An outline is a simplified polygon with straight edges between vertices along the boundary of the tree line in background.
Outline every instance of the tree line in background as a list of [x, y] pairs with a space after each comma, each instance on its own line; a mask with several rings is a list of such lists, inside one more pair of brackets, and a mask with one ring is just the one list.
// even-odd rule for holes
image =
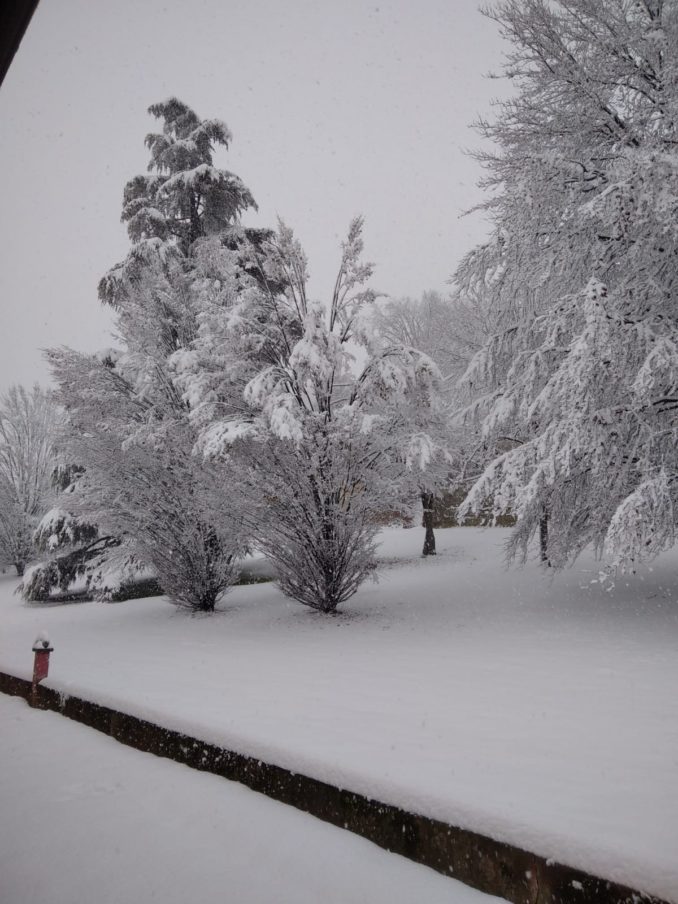
[[0, 399], [0, 567], [13, 566], [19, 576], [23, 576], [26, 566], [35, 556], [33, 536], [39, 520], [44, 513], [52, 493], [52, 481], [55, 464], [55, 443], [62, 416], [43, 390], [36, 386], [29, 392], [24, 387], [14, 386]]
[[[345, 240], [333, 296], [321, 304], [308, 297], [306, 259], [290, 228], [250, 229], [240, 223], [255, 199], [237, 176], [213, 165], [213, 152], [231, 141], [224, 123], [201, 119], [176, 98], [149, 108], [163, 129], [148, 136], [149, 172], [127, 182], [122, 212], [132, 244], [128, 256], [99, 283], [100, 299], [116, 311], [118, 348], [94, 356], [61, 349], [48, 352], [66, 421], [57, 438], [61, 493], [34, 538], [53, 555], [24, 580], [24, 594], [34, 599], [79, 577], [105, 587], [107, 572], [151, 575], [174, 601], [208, 611], [236, 578], [238, 560], [254, 545], [273, 560], [284, 593], [321, 611], [335, 611], [374, 570], [374, 541], [382, 517], [421, 498], [426, 529], [425, 554], [434, 552], [433, 499], [453, 487], [469, 489], [459, 517], [490, 507], [495, 518], [510, 511], [517, 520], [507, 552], [525, 558], [535, 535], [545, 564], [563, 568], [589, 543], [615, 567], [629, 567], [673, 544], [676, 518], [678, 371], [678, 4], [673, 0], [503, 0], [489, 11], [512, 44], [505, 68], [517, 91], [492, 122], [479, 124], [495, 151], [479, 156], [486, 169], [491, 237], [461, 261], [448, 299], [429, 292], [419, 300], [380, 301], [367, 286], [373, 268], [363, 260], [362, 221], [355, 219]], [[24, 552], [11, 552], [1, 521], [3, 558], [24, 567], [37, 512], [0, 484], [0, 498], [11, 498]], [[13, 487], [2, 451], [9, 443], [2, 433], [0, 479]]]

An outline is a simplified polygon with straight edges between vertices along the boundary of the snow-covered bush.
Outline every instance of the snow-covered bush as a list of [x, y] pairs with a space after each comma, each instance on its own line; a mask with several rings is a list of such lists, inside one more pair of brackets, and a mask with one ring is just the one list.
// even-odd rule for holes
[[[34, 541], [37, 552], [46, 558], [27, 569], [19, 589], [24, 599], [30, 602], [45, 602], [57, 599], [84, 598], [103, 600], [119, 600], [159, 594], [163, 592], [152, 570], [141, 562], [128, 545], [123, 544], [118, 537], [101, 533], [98, 526], [76, 516], [73, 512], [61, 507], [54, 507], [42, 518], [34, 534]], [[79, 469], [60, 467], [56, 475], [65, 496], [56, 498], [67, 505], [83, 472]], [[73, 507], [77, 512], [77, 500]]]
[[[30, 602], [45, 601], [56, 595], [63, 596], [74, 592], [74, 586], [78, 584], [78, 592], [87, 592], [110, 550], [120, 544], [116, 538], [100, 535], [97, 527], [76, 517], [70, 512], [57, 505], [44, 515], [34, 532], [33, 539], [37, 551], [46, 558], [27, 570], [20, 587], [23, 598]], [[72, 492], [73, 484], [69, 484], [64, 488], [67, 493]]]
[[327, 307], [308, 298], [305, 256], [289, 229], [282, 224], [276, 236], [251, 249], [248, 267], [236, 267], [222, 249], [214, 248], [207, 257], [212, 270], [203, 283], [203, 309], [197, 338], [190, 353], [173, 357], [186, 397], [194, 400], [195, 421], [203, 423], [200, 447], [208, 460], [227, 460], [237, 471], [249, 505], [244, 517], [255, 542], [274, 562], [283, 592], [307, 605], [328, 613], [348, 599], [374, 570], [374, 540], [381, 512], [398, 504], [404, 472], [427, 468], [434, 445], [412, 416], [421, 401], [433, 405], [439, 382], [438, 370], [428, 356], [401, 344], [384, 347], [371, 338], [361, 323], [362, 310], [374, 301], [374, 293], [364, 287], [373, 269], [362, 261], [362, 222], [358, 219], [351, 224], [332, 298]]

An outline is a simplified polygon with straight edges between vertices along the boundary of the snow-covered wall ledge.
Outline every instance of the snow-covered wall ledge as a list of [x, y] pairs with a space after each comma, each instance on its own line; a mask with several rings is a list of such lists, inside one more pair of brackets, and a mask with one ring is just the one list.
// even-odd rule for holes
[[[36, 706], [56, 712], [111, 736], [127, 746], [168, 758], [193, 768], [220, 775], [366, 838], [383, 848], [423, 864], [480, 890], [518, 904], [670, 904], [675, 904], [583, 872], [482, 835], [388, 805], [248, 756], [242, 755], [99, 704], [39, 685]], [[0, 692], [31, 700], [32, 682], [0, 671]]]

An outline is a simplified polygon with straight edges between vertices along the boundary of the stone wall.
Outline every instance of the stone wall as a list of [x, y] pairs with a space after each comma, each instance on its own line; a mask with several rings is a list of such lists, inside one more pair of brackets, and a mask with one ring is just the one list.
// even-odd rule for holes
[[[521, 904], [668, 904], [657, 899], [568, 867], [482, 835], [403, 810], [282, 768], [214, 745], [81, 698], [39, 686], [34, 703], [37, 707], [52, 710], [104, 733], [131, 747], [165, 757], [199, 770], [210, 772], [241, 783], [252, 789], [368, 839], [381, 847], [427, 866], [485, 892]], [[29, 681], [0, 672], [0, 691], [30, 700], [32, 687]]]

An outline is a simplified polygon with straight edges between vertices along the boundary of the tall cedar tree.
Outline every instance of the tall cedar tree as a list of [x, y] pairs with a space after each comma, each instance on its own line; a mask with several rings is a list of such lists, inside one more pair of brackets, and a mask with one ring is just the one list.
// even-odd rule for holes
[[120, 538], [130, 554], [151, 567], [172, 600], [197, 610], [210, 611], [234, 578], [235, 557], [242, 551], [243, 539], [233, 495], [227, 506], [218, 490], [225, 480], [223, 468], [192, 454], [197, 435], [191, 416], [191, 406], [174, 379], [170, 356], [191, 344], [198, 330], [195, 296], [195, 248], [206, 236], [233, 243], [232, 230], [244, 210], [255, 205], [251, 194], [238, 177], [213, 165], [213, 149], [227, 146], [231, 136], [223, 122], [201, 119], [182, 102], [174, 98], [148, 109], [162, 124], [162, 132], [149, 134], [145, 142], [150, 151], [149, 174], [135, 177], [125, 186], [122, 216], [133, 244], [127, 257], [103, 278], [99, 287], [100, 299], [115, 308], [121, 348], [107, 355], [89, 356], [64, 349], [48, 353], [71, 428], [68, 448], [70, 459], [85, 470], [72, 495], [73, 512], [98, 525], [103, 532]]

